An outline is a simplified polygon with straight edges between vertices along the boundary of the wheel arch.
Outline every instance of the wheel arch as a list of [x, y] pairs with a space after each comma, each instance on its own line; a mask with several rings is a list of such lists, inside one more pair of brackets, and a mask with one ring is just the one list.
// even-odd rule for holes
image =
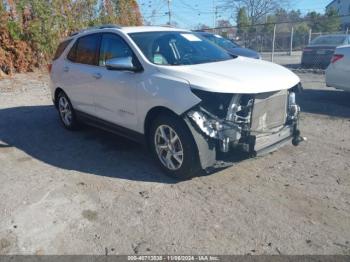
[[149, 110], [145, 118], [144, 125], [144, 132], [146, 140], [148, 139], [150, 128], [152, 123], [159, 115], [164, 114], [169, 114], [177, 117], [180, 118], [180, 116], [170, 109], [166, 107], [162, 106], [156, 106]]

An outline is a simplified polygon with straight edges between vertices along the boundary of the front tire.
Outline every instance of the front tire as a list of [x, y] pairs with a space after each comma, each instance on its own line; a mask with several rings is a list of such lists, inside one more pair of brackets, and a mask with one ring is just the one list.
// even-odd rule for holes
[[60, 119], [64, 127], [69, 130], [76, 130], [79, 126], [79, 124], [76, 117], [75, 112], [71, 103], [68, 97], [64, 92], [60, 92], [58, 96], [57, 97], [57, 106], [59, 114]]
[[153, 121], [149, 134], [149, 144], [154, 158], [160, 167], [169, 175], [176, 178], [187, 179], [194, 177], [200, 170], [200, 166], [197, 147], [193, 137], [185, 122], [181, 119], [175, 116], [168, 114], [162, 114]]

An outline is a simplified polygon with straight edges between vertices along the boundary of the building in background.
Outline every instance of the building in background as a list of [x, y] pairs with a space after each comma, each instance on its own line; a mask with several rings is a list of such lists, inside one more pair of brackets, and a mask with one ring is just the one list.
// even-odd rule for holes
[[341, 19], [342, 28], [345, 30], [348, 28], [350, 28], [350, 0], [334, 0], [326, 6], [327, 11], [332, 8], [338, 11], [339, 16], [342, 16]]

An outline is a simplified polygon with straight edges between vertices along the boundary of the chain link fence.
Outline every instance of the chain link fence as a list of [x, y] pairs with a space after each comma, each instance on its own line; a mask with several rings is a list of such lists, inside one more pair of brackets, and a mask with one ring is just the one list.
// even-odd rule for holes
[[[295, 69], [311, 69], [315, 70], [324, 69], [330, 64], [335, 48], [339, 45], [350, 44], [349, 29], [344, 31], [322, 32], [315, 32], [310, 29], [304, 21], [297, 23], [267, 24], [252, 26], [243, 30], [236, 27], [230, 27], [211, 29], [207, 29], [204, 31], [218, 34], [231, 40], [246, 48], [252, 49], [260, 53], [263, 59], [269, 61], [276, 63]], [[314, 40], [321, 36], [331, 36], [326, 39]]]

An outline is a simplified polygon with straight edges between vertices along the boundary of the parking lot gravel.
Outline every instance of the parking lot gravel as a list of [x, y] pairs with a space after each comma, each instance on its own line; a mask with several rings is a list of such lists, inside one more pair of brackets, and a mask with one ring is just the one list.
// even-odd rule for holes
[[47, 74], [39, 72], [18, 75], [0, 81], [0, 254], [219, 254], [345, 254], [350, 255], [350, 94], [326, 87], [323, 74], [300, 74], [306, 92], [297, 97], [302, 109], [301, 124], [302, 134], [309, 139], [298, 147], [288, 145], [273, 153], [263, 157], [237, 162], [231, 167], [187, 181], [180, 181], [169, 178], [162, 173], [151, 160], [148, 152], [141, 146], [125, 139], [87, 126], [77, 132], [70, 132], [63, 129], [50, 99]]

